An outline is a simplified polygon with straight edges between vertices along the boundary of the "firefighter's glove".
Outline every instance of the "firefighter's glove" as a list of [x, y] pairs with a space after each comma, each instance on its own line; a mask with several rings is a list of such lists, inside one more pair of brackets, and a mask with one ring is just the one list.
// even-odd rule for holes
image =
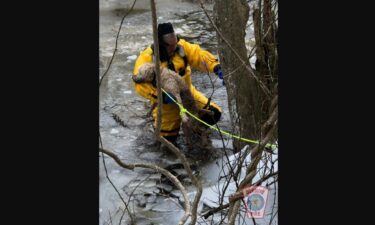
[[214, 72], [219, 78], [220, 79], [222, 80], [222, 84], [225, 85], [225, 83], [223, 79], [223, 74], [220, 64], [216, 65], [214, 68]]

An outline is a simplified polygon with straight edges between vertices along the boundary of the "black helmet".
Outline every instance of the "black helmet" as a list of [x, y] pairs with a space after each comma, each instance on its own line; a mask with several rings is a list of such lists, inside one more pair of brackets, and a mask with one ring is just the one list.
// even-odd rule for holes
[[175, 32], [174, 31], [172, 24], [169, 21], [168, 23], [164, 23], [158, 24], [158, 36], [160, 39], [163, 35], [167, 34]]

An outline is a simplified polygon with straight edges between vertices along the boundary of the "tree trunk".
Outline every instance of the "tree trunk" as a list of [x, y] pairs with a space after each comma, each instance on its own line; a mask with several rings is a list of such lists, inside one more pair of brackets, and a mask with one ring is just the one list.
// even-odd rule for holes
[[[259, 81], [256, 80], [249, 70], [251, 67], [247, 55], [247, 51], [245, 43], [245, 36], [246, 24], [248, 20], [250, 8], [247, 0], [216, 0], [214, 7], [215, 22], [222, 36], [229, 42], [232, 47], [247, 65], [243, 65], [236, 55], [219, 35], [217, 35], [218, 41], [220, 62], [222, 66], [228, 95], [228, 103], [230, 116], [233, 127], [232, 132], [246, 138], [259, 141], [262, 137], [261, 126], [268, 118], [274, 107], [271, 107], [271, 100], [274, 94], [277, 94], [277, 78], [276, 74], [277, 64], [277, 60], [275, 36], [275, 20], [272, 9], [271, 0], [259, 1], [258, 9], [254, 9], [253, 17], [254, 23], [254, 30], [256, 42], [256, 54], [257, 58], [256, 65], [254, 72]], [[235, 139], [234, 144], [235, 151], [239, 150], [249, 143]], [[271, 95], [267, 95], [261, 88], [259, 80], [270, 90]], [[260, 10], [263, 4], [263, 16], [262, 18]]]
[[[228, 96], [228, 103], [229, 111], [233, 128], [232, 132], [240, 136], [253, 139], [257, 136], [256, 121], [257, 121], [254, 102], [257, 95], [253, 90], [257, 90], [255, 81], [245, 67], [238, 59], [236, 55], [222, 39], [217, 35], [218, 41], [220, 62], [224, 72], [224, 82], [225, 80]], [[249, 7], [246, 0], [219, 0], [215, 2], [214, 10], [215, 12], [215, 22], [222, 36], [231, 44], [233, 48], [244, 61], [250, 66], [247, 56], [247, 52], [245, 42], [245, 30], [247, 21], [249, 17]], [[234, 146], [235, 150], [240, 150], [246, 143], [234, 139]], [[230, 73], [236, 69], [236, 72]]]
[[[276, 21], [272, 7], [272, 0], [264, 0], [259, 2], [258, 7], [254, 8], [253, 16], [254, 26], [254, 31], [256, 43], [256, 54], [257, 58], [256, 65], [256, 72], [257, 76], [266, 86], [271, 92], [271, 98], [267, 98], [267, 97], [263, 92], [259, 93], [259, 99], [262, 99], [261, 116], [260, 120], [262, 124], [268, 119], [275, 106], [272, 104], [271, 100], [274, 96], [278, 94], [277, 61], [277, 53], [276, 32], [277, 26]], [[262, 131], [260, 139], [264, 134]], [[267, 133], [267, 130], [263, 131]], [[262, 12], [259, 10], [262, 9]], [[263, 14], [261, 17], [261, 13]]]

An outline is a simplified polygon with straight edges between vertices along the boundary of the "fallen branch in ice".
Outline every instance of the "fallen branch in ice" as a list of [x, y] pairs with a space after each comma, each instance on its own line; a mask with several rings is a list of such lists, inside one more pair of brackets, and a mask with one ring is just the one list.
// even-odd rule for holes
[[138, 167], [142, 168], [145, 168], [152, 169], [162, 174], [168, 178], [171, 182], [176, 185], [176, 186], [182, 193], [184, 200], [184, 208], [185, 212], [184, 216], [180, 219], [179, 224], [180, 225], [184, 224], [190, 215], [191, 208], [190, 207], [189, 200], [188, 198], [186, 189], [176, 177], [168, 171], [156, 165], [152, 164], [139, 163], [129, 164], [122, 162], [116, 154], [108, 150], [102, 149], [104, 148], [99, 148], [99, 151], [109, 156], [114, 159], [117, 164], [126, 169], [135, 170], [133, 169]]
[[[191, 221], [190, 225], [195, 225], [197, 217], [197, 212], [198, 204], [202, 194], [202, 186], [201, 184], [193, 174], [184, 154], [176, 147], [162, 136], [159, 136], [159, 140], [167, 146], [181, 161], [188, 175], [192, 182], [197, 188], [197, 192], [194, 199], [192, 206], [191, 215]], [[186, 201], [185, 199], [185, 203], [186, 205]]]

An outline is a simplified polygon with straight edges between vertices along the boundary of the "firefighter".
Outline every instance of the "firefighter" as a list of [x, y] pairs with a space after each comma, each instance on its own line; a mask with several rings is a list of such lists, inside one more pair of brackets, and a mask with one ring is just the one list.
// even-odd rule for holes
[[[222, 81], [223, 75], [221, 67], [217, 59], [209, 52], [200, 48], [199, 44], [192, 44], [183, 39], [179, 38], [175, 33], [172, 25], [170, 22], [158, 24], [158, 34], [160, 58], [161, 66], [171, 69], [180, 75], [184, 80], [190, 89], [196, 103], [197, 107], [207, 109], [213, 112], [213, 115], [205, 114], [201, 117], [202, 120], [211, 125], [217, 124], [221, 116], [222, 110], [217, 104], [212, 101], [208, 102], [208, 99], [192, 85], [191, 74], [191, 67], [203, 71], [214, 72]], [[162, 118], [160, 135], [175, 144], [179, 132], [181, 121], [179, 112], [179, 108], [168, 96], [163, 93]], [[152, 84], [148, 83], [134, 84], [135, 91], [143, 97], [151, 101], [151, 104], [157, 102], [157, 94], [156, 82]], [[139, 67], [145, 63], [152, 63], [154, 58], [153, 49], [153, 44], [141, 52], [135, 63], [133, 74], [137, 76]], [[156, 126], [157, 108], [153, 109], [154, 126]]]

